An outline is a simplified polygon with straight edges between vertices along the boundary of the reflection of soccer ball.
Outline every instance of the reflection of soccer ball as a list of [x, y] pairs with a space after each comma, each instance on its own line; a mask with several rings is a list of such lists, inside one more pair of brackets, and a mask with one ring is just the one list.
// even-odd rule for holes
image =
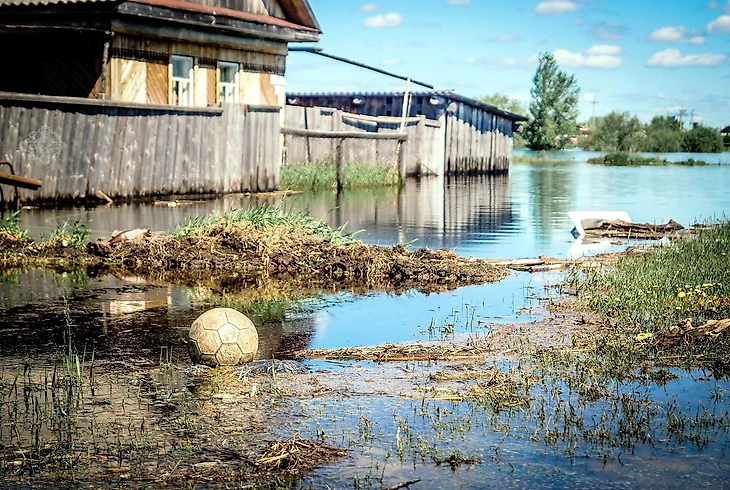
[[189, 331], [188, 342], [189, 353], [192, 361], [214, 367], [219, 365], [230, 366], [246, 363], [252, 361], [258, 348], [258, 335], [255, 327], [251, 320], [238, 311], [228, 308], [215, 308], [200, 315], [193, 323]]

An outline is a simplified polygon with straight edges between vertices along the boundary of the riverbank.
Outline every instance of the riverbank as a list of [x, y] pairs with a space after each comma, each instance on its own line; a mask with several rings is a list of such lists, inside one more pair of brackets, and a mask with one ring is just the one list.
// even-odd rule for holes
[[115, 241], [101, 239], [85, 244], [86, 232], [80, 227], [64, 227], [45, 241], [35, 242], [17, 228], [17, 223], [8, 223], [0, 231], [0, 265], [4, 270], [22, 267], [41, 267], [57, 270], [85, 269], [89, 275], [112, 274], [120, 276], [135, 276], [181, 284], [218, 283], [228, 289], [245, 287], [266, 279], [283, 279], [307, 288], [318, 286], [329, 290], [338, 288], [433, 291], [502, 280], [508, 274], [506, 269], [481, 259], [467, 259], [447, 250], [416, 249], [412, 251], [401, 245], [386, 247], [365, 244], [340, 229], [333, 229], [323, 222], [305, 214], [264, 205], [245, 212], [233, 210], [221, 216], [213, 215], [197, 218], [182, 225], [173, 233], [151, 234], [141, 230], [135, 239]]

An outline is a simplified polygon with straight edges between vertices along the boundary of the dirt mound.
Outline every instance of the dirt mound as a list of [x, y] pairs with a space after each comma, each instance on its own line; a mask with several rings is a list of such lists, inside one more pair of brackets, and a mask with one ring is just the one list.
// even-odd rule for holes
[[501, 280], [508, 274], [505, 268], [492, 265], [483, 260], [465, 259], [450, 251], [422, 249], [411, 251], [402, 246], [386, 247], [364, 244], [358, 241], [338, 243], [305, 231], [293, 231], [287, 227], [277, 227], [261, 230], [247, 223], [229, 224], [220, 223], [191, 236], [179, 237], [171, 235], [156, 236], [109, 245], [103, 241], [92, 242], [87, 247], [87, 254], [115, 273], [143, 276], [163, 272], [166, 279], [187, 282], [194, 281], [202, 276], [237, 278], [242, 281], [283, 276], [310, 283], [347, 284], [363, 286], [396, 288], [406, 286], [429, 290]]

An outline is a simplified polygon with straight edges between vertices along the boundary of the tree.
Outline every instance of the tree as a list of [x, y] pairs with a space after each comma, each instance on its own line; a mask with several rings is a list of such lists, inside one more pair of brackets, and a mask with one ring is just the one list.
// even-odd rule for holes
[[687, 152], [700, 153], [718, 153], [724, 151], [723, 139], [718, 130], [707, 126], [697, 125], [685, 133], [682, 143], [682, 150]]
[[569, 142], [570, 138], [578, 134], [578, 127], [577, 120], [578, 112], [577, 103], [580, 89], [574, 76], [560, 70], [552, 54], [544, 53], [540, 55], [538, 67], [533, 78], [533, 85], [529, 110], [531, 118], [525, 129], [524, 134], [528, 147], [534, 150], [546, 150], [562, 148]]
[[646, 138], [643, 125], [636, 116], [632, 116], [627, 112], [620, 112], [612, 111], [612, 112], [598, 119], [596, 125], [595, 131], [588, 140], [585, 145], [586, 149], [601, 151], [640, 151], [644, 148]]
[[676, 118], [668, 116], [655, 116], [646, 128], [647, 139], [645, 151], [656, 152], [680, 152], [683, 138], [683, 130], [680, 123]]
[[499, 109], [521, 115], [527, 114], [525, 108], [521, 102], [517, 99], [501, 93], [495, 91], [495, 93], [482, 96], [477, 99], [479, 102], [496, 107]]

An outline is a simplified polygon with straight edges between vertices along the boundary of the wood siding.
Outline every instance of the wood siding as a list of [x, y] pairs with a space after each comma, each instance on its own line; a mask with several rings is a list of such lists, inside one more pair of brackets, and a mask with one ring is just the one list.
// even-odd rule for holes
[[278, 77], [284, 71], [286, 58], [286, 44], [282, 45], [282, 54], [264, 53], [149, 39], [125, 35], [116, 35], [111, 52], [111, 75], [108, 84], [111, 88], [112, 99], [121, 102], [168, 104], [170, 77], [168, 66], [171, 54], [194, 57], [193, 84], [193, 103], [195, 107], [204, 107], [218, 103], [217, 72], [218, 60], [239, 63], [239, 102], [257, 105], [283, 105], [284, 99], [283, 84], [281, 88], [272, 84], [272, 77]]
[[[161, 106], [148, 107], [91, 100], [80, 101], [68, 98], [38, 97], [0, 93], [0, 159], [12, 162], [18, 174], [42, 180], [43, 186], [37, 191], [20, 190], [22, 201], [93, 198], [98, 189], [115, 199], [168, 194], [222, 193], [273, 190], [277, 187], [280, 156], [280, 115], [277, 107], [245, 107], [240, 104], [225, 104], [222, 109], [183, 110]], [[5, 192], [5, 200], [12, 200], [13, 192]]]
[[[432, 105], [428, 95], [414, 95], [408, 119], [426, 117], [427, 128], [414, 131], [410, 122], [407, 126], [409, 137], [405, 148], [408, 174], [428, 173], [428, 169], [439, 168], [445, 175], [474, 174], [496, 174], [509, 172], [512, 152], [512, 121], [502, 115], [458, 101], [449, 101], [444, 95], [436, 95], [434, 100], [441, 101], [439, 105]], [[306, 95], [292, 94], [290, 98], [296, 99], [295, 105], [312, 108], [312, 104], [318, 104], [317, 111], [325, 107], [342, 110], [350, 109], [361, 115], [388, 117], [399, 121], [402, 111], [402, 94], [387, 95], [383, 94], [357, 96], [317, 94]], [[431, 130], [430, 125], [441, 127], [439, 131]], [[435, 163], [439, 158], [441, 154], [442, 163]]]
[[192, 2], [207, 5], [226, 8], [246, 12], [262, 15], [267, 15], [281, 19], [285, 19], [284, 13], [276, 0], [191, 0]]

